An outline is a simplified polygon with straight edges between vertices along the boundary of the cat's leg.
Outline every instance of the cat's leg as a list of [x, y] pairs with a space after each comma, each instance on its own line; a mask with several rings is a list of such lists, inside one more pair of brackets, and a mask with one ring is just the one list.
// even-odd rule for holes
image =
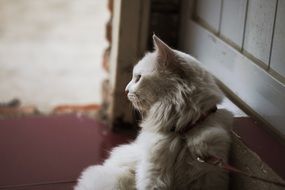
[[169, 141], [165, 140], [157, 140], [151, 147], [150, 149], [147, 149], [141, 160], [138, 162], [136, 170], [136, 188], [139, 190], [169, 190], [173, 189], [173, 173], [174, 169], [173, 167], [174, 159], [172, 155], [176, 152], [169, 152], [167, 145], [170, 145]]
[[83, 171], [81, 177], [79, 178], [77, 186], [76, 185], [75, 190], [118, 190], [122, 189], [123, 190], [130, 190], [135, 189], [135, 177], [134, 173], [135, 165], [137, 161], [139, 152], [135, 144], [127, 144], [129, 145], [124, 145], [114, 148], [110, 155], [109, 159], [106, 160], [103, 165], [92, 166]]
[[147, 190], [151, 184], [152, 179], [151, 178], [152, 176], [150, 171], [151, 169], [150, 163], [144, 159], [138, 163], [136, 171], [136, 188], [139, 190]]
[[116, 147], [111, 151], [110, 156], [104, 163], [103, 165], [109, 166], [128, 167], [135, 169], [135, 166], [138, 160], [140, 159], [141, 155], [141, 150], [138, 146], [136, 142], [129, 144], [127, 144]]
[[84, 170], [81, 176], [78, 181], [78, 183], [75, 188], [75, 190], [117, 190], [120, 183], [120, 178], [124, 176], [127, 176], [128, 172], [125, 168], [115, 167], [96, 165], [98, 166], [91, 166]]
[[175, 189], [173, 186], [173, 181], [172, 177], [173, 177], [172, 172], [166, 168], [163, 169], [159, 166], [145, 160], [146, 161], [142, 161], [138, 166], [136, 172], [136, 188], [139, 190], [170, 190]]

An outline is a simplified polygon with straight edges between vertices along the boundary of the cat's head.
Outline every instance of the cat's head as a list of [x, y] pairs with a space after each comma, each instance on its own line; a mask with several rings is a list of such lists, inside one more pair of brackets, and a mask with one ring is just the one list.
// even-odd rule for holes
[[181, 111], [189, 109], [195, 110], [199, 113], [205, 111], [220, 102], [222, 97], [222, 93], [217, 86], [212, 76], [198, 65], [199, 63], [196, 59], [186, 54], [171, 48], [156, 36], [154, 34], [153, 41], [155, 49], [152, 53], [148, 53], [134, 66], [132, 79], [127, 85], [126, 90], [128, 98], [132, 103], [135, 108], [142, 112], [148, 112], [153, 106], [159, 104], [157, 103], [170, 105], [173, 113]]

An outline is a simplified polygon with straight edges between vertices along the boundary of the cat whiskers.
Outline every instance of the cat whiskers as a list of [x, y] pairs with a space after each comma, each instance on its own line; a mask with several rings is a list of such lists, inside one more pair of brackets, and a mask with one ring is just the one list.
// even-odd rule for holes
[[141, 97], [138, 97], [136, 94], [130, 93], [128, 94], [128, 98], [132, 103], [135, 109], [138, 110], [141, 115], [143, 115], [143, 111], [146, 103], [146, 100]]

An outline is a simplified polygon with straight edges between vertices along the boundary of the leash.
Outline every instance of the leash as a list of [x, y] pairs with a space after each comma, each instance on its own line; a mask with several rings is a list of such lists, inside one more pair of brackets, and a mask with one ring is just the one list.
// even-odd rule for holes
[[247, 173], [246, 172], [239, 169], [229, 164], [228, 164], [221, 158], [214, 156], [211, 155], [205, 159], [203, 159], [199, 157], [197, 157], [197, 160], [200, 162], [206, 163], [213, 166], [218, 167], [226, 171], [233, 173], [239, 174], [253, 179], [261, 181], [266, 183], [270, 183], [278, 186], [285, 187], [285, 183], [272, 180], [271, 180], [261, 177]]

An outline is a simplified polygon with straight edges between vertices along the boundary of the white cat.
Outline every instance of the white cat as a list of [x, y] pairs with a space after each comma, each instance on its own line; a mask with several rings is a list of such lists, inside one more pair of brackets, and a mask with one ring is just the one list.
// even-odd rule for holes
[[160, 189], [165, 190], [175, 189], [180, 190], [188, 189], [195, 190], [223, 190], [228, 189], [228, 174], [220, 169], [198, 160], [211, 156], [216, 156], [227, 162], [231, 139], [232, 114], [225, 110], [215, 110], [216, 105], [222, 100], [223, 94], [217, 86], [211, 74], [198, 66], [199, 62], [191, 56], [171, 48], [154, 35], [153, 37], [155, 48], [154, 52], [146, 54], [142, 60], [134, 67], [132, 79], [127, 86], [128, 97], [134, 107], [140, 111], [144, 117], [140, 125], [142, 129], [138, 137], [133, 143], [117, 147], [111, 153], [110, 157], [101, 165], [88, 167], [82, 174], [75, 189], [80, 190], [129, 190], [133, 189], [144, 190]]

